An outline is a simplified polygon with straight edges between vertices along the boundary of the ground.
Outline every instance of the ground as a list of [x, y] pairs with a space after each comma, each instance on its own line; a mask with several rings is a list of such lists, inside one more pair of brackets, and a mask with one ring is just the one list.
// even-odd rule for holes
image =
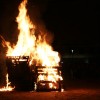
[[16, 91], [10, 92], [0, 92], [0, 100], [23, 100], [21, 99], [28, 100], [41, 100], [39, 99], [44, 100], [56, 100], [54, 99], [59, 100], [100, 100], [100, 89], [87, 89], [83, 88], [85, 89], [69, 89], [63, 92], [20, 92]]

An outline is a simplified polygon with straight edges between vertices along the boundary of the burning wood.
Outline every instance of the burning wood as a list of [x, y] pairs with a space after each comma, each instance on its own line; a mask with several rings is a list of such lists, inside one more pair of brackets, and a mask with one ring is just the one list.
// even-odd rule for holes
[[[28, 60], [27, 59], [23, 59], [20, 57], [27, 56], [29, 57], [28, 62], [30, 67], [35, 66], [41, 66], [38, 70], [42, 69], [42, 74], [39, 70], [39, 75], [37, 79], [37, 83], [39, 81], [51, 81], [51, 83], [49, 83], [49, 88], [55, 88], [56, 90], [57, 86], [56, 85], [54, 87], [54, 83], [55, 84], [60, 80], [60, 81], [63, 80], [61, 75], [61, 71], [58, 70], [59, 68], [60, 57], [58, 52], [54, 51], [53, 50], [53, 49], [47, 41], [46, 34], [48, 33], [43, 33], [40, 29], [37, 35], [36, 29], [37, 30], [38, 30], [36, 25], [33, 24], [30, 19], [28, 15], [27, 14], [26, 3], [27, 5], [27, 0], [23, 0], [19, 6], [19, 13], [16, 19], [17, 23], [18, 23], [18, 27], [19, 31], [18, 40], [16, 44], [11, 45], [11, 43], [7, 41], [4, 42], [3, 45], [6, 45], [8, 49], [6, 55], [9, 59], [10, 56], [11, 58], [12, 63], [15, 63], [15, 67], [18, 62], [19, 63], [24, 60]], [[57, 68], [54, 68], [54, 66], [57, 66]], [[45, 67], [45, 68], [43, 67], [44, 65]], [[16, 62], [17, 60], [17, 63]]]
[[61, 71], [60, 67], [55, 66], [57, 67], [52, 66], [54, 67], [49, 67], [41, 66], [43, 67], [37, 66], [36, 69], [36, 74], [37, 78], [36, 79], [36, 85], [37, 83], [36, 87], [37, 85], [36, 89], [37, 91], [46, 90], [51, 90], [49, 91], [54, 90], [56, 90], [61, 91], [63, 87], [62, 86], [62, 80], [63, 80], [61, 75]]

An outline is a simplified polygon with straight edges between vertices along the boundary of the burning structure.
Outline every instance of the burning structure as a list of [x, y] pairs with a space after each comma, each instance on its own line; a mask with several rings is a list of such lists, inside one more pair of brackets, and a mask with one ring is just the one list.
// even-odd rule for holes
[[[50, 67], [46, 68], [48, 67], [42, 66], [42, 69], [41, 66], [37, 66], [36, 69], [37, 78], [36, 79], [36, 90], [39, 91], [44, 90], [49, 91], [53, 90], [54, 92], [54, 90], [58, 91], [62, 91], [63, 87], [62, 84], [62, 80], [60, 67], [56, 67], [58, 66], [52, 68]], [[49, 69], [49, 73], [48, 71]]]
[[34, 88], [34, 79], [33, 81], [34, 77], [33, 75], [32, 77], [32, 73], [30, 68], [29, 67], [29, 60], [28, 62], [29, 57], [27, 56], [7, 56], [6, 59], [7, 71], [9, 75], [9, 81], [10, 81], [12, 86], [15, 86], [15, 89], [18, 90], [25, 90], [23, 91], [28, 90], [33, 90]]
[[45, 66], [32, 66], [34, 65], [29, 66], [29, 57], [27, 56], [7, 56], [6, 61], [7, 69], [9, 70], [7, 70], [9, 75], [9, 79], [11, 83], [11, 84], [14, 88], [15, 85], [15, 89], [18, 90], [27, 90], [31, 91], [29, 90], [42, 91], [53, 91], [51, 90], [61, 91], [62, 87], [62, 79], [63, 81], [61, 74], [61, 67], [55, 66], [52, 67], [48, 66], [49, 67]]
[[[43, 33], [40, 29], [37, 34], [36, 30], [38, 30], [36, 25], [32, 23], [28, 15], [27, 14], [26, 3], [27, 5], [27, 0], [23, 0], [19, 6], [19, 13], [16, 19], [16, 20], [18, 24], [19, 35], [18, 36], [18, 40], [16, 44], [11, 44], [10, 42], [6, 41], [3, 38], [3, 46], [5, 46], [7, 47], [6, 60], [6, 64], [8, 69], [9, 79], [10, 80], [12, 85], [15, 85], [15, 88], [22, 88], [29, 87], [29, 89], [30, 91], [30, 88], [34, 88], [34, 85], [32, 84], [35, 84], [35, 89], [38, 90], [44, 89], [59, 90], [61, 89], [61, 83], [63, 79], [62, 79], [60, 67], [59, 62], [60, 64], [60, 57], [58, 52], [54, 51], [52, 47], [50, 45], [47, 40], [47, 33]], [[24, 76], [21, 75], [23, 74]]]

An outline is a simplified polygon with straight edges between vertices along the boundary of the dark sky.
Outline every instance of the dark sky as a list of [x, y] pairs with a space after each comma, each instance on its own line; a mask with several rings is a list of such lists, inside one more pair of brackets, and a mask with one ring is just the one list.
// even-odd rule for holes
[[98, 2], [94, 1], [85, 0], [82, 2], [79, 1], [81, 0], [71, 0], [63, 1], [65, 0], [60, 1], [56, 0], [55, 1], [54, 3], [53, 0], [51, 2], [51, 4], [49, 3], [47, 11], [44, 18], [47, 23], [50, 23], [46, 25], [48, 26], [48, 28], [54, 32], [55, 32], [55, 39], [56, 37], [55, 43], [57, 43], [61, 45], [77, 45], [81, 46], [82, 45], [86, 45], [90, 46], [99, 45], [99, 32], [100, 32], [99, 28], [99, 24], [100, 20], [99, 19], [100, 13], [99, 6]]
[[[56, 50], [63, 54], [63, 53], [70, 52], [67, 50], [75, 49], [76, 51], [94, 54], [100, 55], [100, 41], [99, 37], [100, 31], [100, 3], [96, 0], [28, 0], [28, 6], [27, 4], [28, 12], [32, 21], [37, 21], [35, 22], [41, 25], [45, 25], [46, 29], [52, 33], [53, 35], [54, 33], [54, 40], [52, 44], [55, 50]], [[0, 0], [0, 33], [5, 39], [10, 41], [12, 42], [16, 42], [17, 40], [18, 33], [17, 24], [15, 21], [18, 14], [18, 7], [20, 3], [23, 0]], [[1, 61], [4, 55], [4, 52], [2, 48], [1, 50], [1, 43], [0, 46], [0, 54], [2, 55], [0, 58], [0, 65], [2, 66], [3, 62]], [[5, 73], [5, 70], [6, 67], [0, 67], [0, 68], [4, 69], [4, 71], [1, 73]], [[0, 77], [0, 80], [4, 79], [2, 78]]]
[[[28, 3], [28, 11], [32, 20], [38, 20], [37, 22], [41, 21], [42, 22], [43, 22], [46, 27], [47, 30], [54, 34], [54, 40], [53, 45], [55, 48], [56, 49], [61, 51], [67, 48], [74, 47], [78, 48], [79, 47], [88, 48], [92, 47], [93, 48], [97, 48], [97, 50], [100, 45], [99, 42], [100, 24], [99, 26], [100, 20], [100, 6], [99, 2], [96, 1], [86, 0], [47, 0], [29, 0]], [[11, 38], [13, 40], [11, 41], [16, 41], [16, 38], [12, 38], [15, 37], [18, 35], [17, 24], [15, 21], [15, 19], [18, 13], [18, 5], [20, 4], [21, 0], [0, 0], [0, 34], [1, 34], [7, 39]]]

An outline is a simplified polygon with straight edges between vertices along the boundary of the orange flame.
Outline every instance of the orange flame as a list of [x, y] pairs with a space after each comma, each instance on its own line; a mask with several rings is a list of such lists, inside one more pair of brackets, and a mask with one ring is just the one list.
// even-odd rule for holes
[[[51, 45], [47, 43], [45, 35], [46, 33], [41, 32], [41, 31], [40, 29], [38, 35], [36, 31], [37, 30], [36, 25], [33, 24], [30, 19], [28, 15], [27, 14], [26, 3], [27, 5], [27, 0], [23, 0], [19, 6], [19, 13], [16, 19], [17, 23], [18, 23], [18, 27], [19, 31], [18, 40], [16, 44], [16, 46], [14, 43], [12, 47], [9, 41], [8, 43], [7, 40], [5, 43], [8, 49], [7, 52], [6, 56], [29, 56], [30, 60], [30, 65], [42, 66], [46, 66], [48, 68], [44, 69], [44, 72], [48, 74], [47, 78], [42, 75], [38, 76], [39, 80], [46, 80], [55, 82], [59, 80], [62, 80], [62, 77], [56, 73], [56, 72], [53, 68], [53, 66], [59, 66], [60, 59], [59, 54], [58, 52], [52, 50], [54, 49], [50, 46]], [[53, 87], [51, 83], [50, 86], [51, 87]]]
[[41, 35], [42, 34], [44, 33], [40, 32], [38, 36], [36, 36], [36, 25], [33, 24], [30, 20], [29, 16], [27, 14], [26, 3], [27, 5], [27, 0], [23, 0], [19, 7], [19, 14], [17, 18], [16, 17], [17, 24], [18, 22], [18, 26], [19, 32], [20, 32], [18, 37], [18, 41], [16, 45], [14, 43], [12, 47], [9, 42], [6, 42], [6, 44], [8, 48], [7, 54], [5, 55], [10, 56], [29, 56], [30, 58], [30, 64], [34, 64], [34, 60], [36, 63], [36, 65], [49, 66], [58, 66], [60, 61], [60, 58], [58, 52], [52, 50], [54, 49], [46, 42], [46, 38]]

